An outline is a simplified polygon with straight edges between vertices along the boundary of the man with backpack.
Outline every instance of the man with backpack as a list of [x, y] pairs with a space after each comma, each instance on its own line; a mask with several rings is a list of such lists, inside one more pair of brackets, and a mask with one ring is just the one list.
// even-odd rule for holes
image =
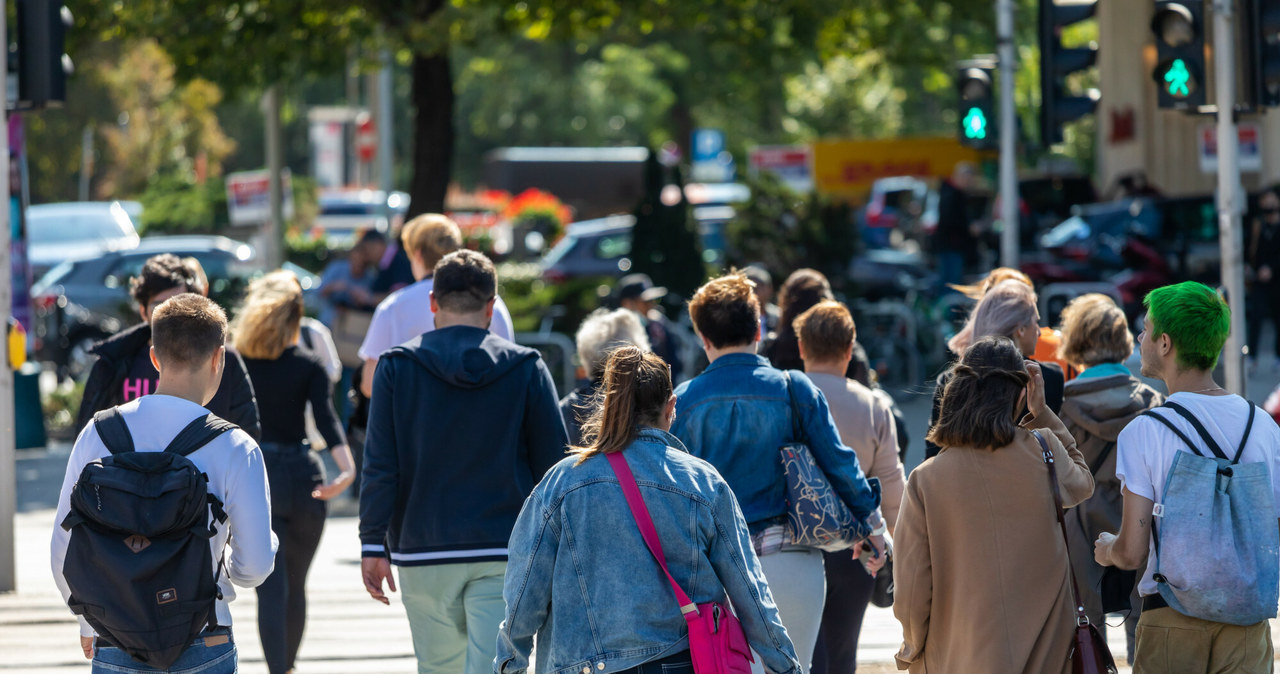
[[463, 250], [447, 254], [435, 267], [430, 299], [436, 329], [379, 354], [371, 402], [360, 504], [363, 584], [373, 599], [388, 604], [383, 584], [396, 591], [391, 565], [397, 566], [420, 674], [490, 674], [493, 670], [498, 630], [506, 611], [503, 593], [508, 541], [523, 503], [547, 470], [566, 455], [567, 436], [551, 374], [536, 350], [515, 344], [488, 330], [495, 313], [497, 280], [493, 262], [478, 252]]
[[[54, 580], [80, 623], [81, 645], [95, 672], [139, 672], [176, 671], [218, 674], [235, 672], [237, 662], [228, 603], [236, 596], [232, 584], [251, 589], [272, 572], [277, 541], [271, 529], [270, 500], [262, 452], [244, 431], [210, 413], [205, 407], [217, 392], [225, 368], [227, 320], [222, 309], [206, 298], [185, 292], [152, 308], [150, 357], [160, 376], [154, 392], [96, 414], [78, 437], [69, 459], [59, 499], [51, 552]], [[235, 541], [225, 550], [232, 533]]]
[[1144, 602], [1137, 628], [1134, 673], [1271, 672], [1273, 657], [1269, 620], [1276, 616], [1280, 574], [1280, 523], [1276, 505], [1280, 500], [1280, 427], [1250, 402], [1219, 387], [1211, 376], [1230, 329], [1230, 309], [1217, 293], [1203, 284], [1186, 282], [1154, 290], [1144, 300], [1148, 311], [1140, 341], [1142, 375], [1164, 380], [1170, 394], [1164, 405], [1144, 412], [1123, 430], [1117, 440], [1117, 475], [1123, 487], [1123, 513], [1118, 534], [1101, 533], [1094, 546], [1097, 563], [1127, 569], [1146, 567], [1138, 586]]

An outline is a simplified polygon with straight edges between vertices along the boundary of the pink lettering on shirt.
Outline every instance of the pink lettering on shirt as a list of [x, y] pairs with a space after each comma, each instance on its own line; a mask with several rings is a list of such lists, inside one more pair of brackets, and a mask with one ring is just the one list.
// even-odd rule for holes
[[135, 399], [149, 394], [150, 380], [146, 379], [125, 379], [123, 386], [123, 396], [125, 403]]

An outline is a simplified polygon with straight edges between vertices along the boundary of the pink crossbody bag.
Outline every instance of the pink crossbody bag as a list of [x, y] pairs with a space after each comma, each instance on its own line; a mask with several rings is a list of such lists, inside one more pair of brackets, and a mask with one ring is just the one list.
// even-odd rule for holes
[[628, 464], [621, 451], [605, 455], [618, 479], [634, 519], [647, 546], [667, 577], [687, 624], [689, 648], [695, 674], [750, 674], [753, 658], [741, 624], [726, 603], [712, 602], [695, 605], [670, 574], [657, 531]]

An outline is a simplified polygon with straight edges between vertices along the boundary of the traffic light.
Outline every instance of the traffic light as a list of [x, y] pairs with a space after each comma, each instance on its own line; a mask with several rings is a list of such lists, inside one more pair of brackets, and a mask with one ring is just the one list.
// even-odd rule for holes
[[965, 146], [980, 149], [990, 149], [998, 146], [998, 133], [995, 116], [995, 95], [992, 76], [995, 66], [984, 63], [967, 62], [960, 64], [957, 75], [956, 84], [959, 99], [958, 116], [958, 135], [960, 143]]
[[1153, 75], [1158, 91], [1159, 108], [1194, 109], [1206, 103], [1206, 92], [1204, 87], [1205, 57], [1204, 9], [1202, 0], [1158, 0], [1151, 26], [1157, 46], [1157, 59]]
[[1254, 103], [1259, 107], [1280, 107], [1280, 0], [1252, 0], [1250, 9], [1248, 22], [1243, 24], [1248, 32], [1246, 36], [1251, 52], [1249, 61], [1250, 79]]
[[1093, 43], [1086, 46], [1067, 48], [1062, 45], [1061, 34], [1063, 28], [1091, 18], [1096, 13], [1096, 0], [1060, 6], [1053, 0], [1039, 0], [1039, 27], [1041, 79], [1041, 97], [1040, 118], [1042, 143], [1046, 146], [1063, 142], [1062, 125], [1095, 112], [1099, 97], [1097, 89], [1090, 89], [1083, 95], [1072, 95], [1065, 83], [1068, 76], [1093, 66], [1097, 58], [1097, 47]]
[[70, 11], [57, 0], [17, 0], [17, 53], [18, 95], [17, 108], [23, 110], [37, 109], [52, 104], [61, 104], [65, 99], [66, 75], [72, 71], [71, 59], [63, 53], [66, 30], [73, 23]]

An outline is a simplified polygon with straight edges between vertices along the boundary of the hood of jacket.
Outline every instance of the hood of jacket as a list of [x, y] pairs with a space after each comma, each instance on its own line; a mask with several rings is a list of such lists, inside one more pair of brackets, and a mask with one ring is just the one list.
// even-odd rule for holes
[[426, 333], [411, 341], [389, 351], [389, 355], [407, 357], [448, 384], [462, 388], [479, 388], [498, 380], [526, 361], [537, 358], [539, 354], [537, 350], [515, 344], [484, 329], [467, 326], [453, 326]]
[[143, 322], [128, 328], [99, 342], [92, 347], [90, 352], [100, 358], [115, 361], [130, 357], [140, 349], [148, 345], [151, 339], [151, 329], [149, 323]]
[[1092, 435], [1103, 439], [1108, 442], [1115, 442], [1122, 429], [1140, 413], [1160, 402], [1160, 394], [1134, 377], [1122, 373], [1110, 376], [1072, 380], [1065, 385], [1061, 417], [1065, 421], [1083, 429]]

